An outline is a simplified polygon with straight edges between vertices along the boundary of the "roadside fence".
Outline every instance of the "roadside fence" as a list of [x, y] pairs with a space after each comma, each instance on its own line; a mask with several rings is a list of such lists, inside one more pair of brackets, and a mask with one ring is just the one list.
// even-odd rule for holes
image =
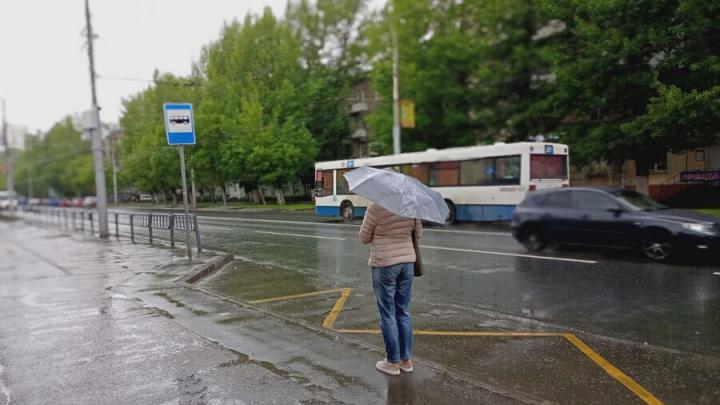
[[[171, 247], [175, 247], [177, 236], [175, 231], [190, 231], [194, 236], [198, 253], [202, 251], [200, 233], [196, 216], [191, 214], [187, 222], [184, 214], [164, 213], [141, 213], [108, 211], [108, 229], [118, 239], [122, 236], [129, 236], [132, 243], [136, 243], [137, 236], [146, 237], [151, 245], [158, 236], [157, 232], [162, 232], [162, 236], [167, 236], [170, 241]], [[83, 232], [87, 229], [94, 235], [98, 221], [98, 214], [96, 210], [69, 208], [39, 207], [25, 207], [16, 211], [17, 216], [31, 223], [41, 225], [54, 226], [75, 231]]]

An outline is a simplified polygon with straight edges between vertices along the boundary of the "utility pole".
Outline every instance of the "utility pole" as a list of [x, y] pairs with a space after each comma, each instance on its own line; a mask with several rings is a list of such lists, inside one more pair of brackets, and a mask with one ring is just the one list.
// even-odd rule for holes
[[95, 173], [96, 193], [98, 216], [98, 224], [99, 236], [102, 238], [109, 238], [107, 210], [107, 194], [106, 190], [103, 149], [99, 112], [99, 108], [97, 103], [96, 86], [95, 80], [96, 78], [94, 62], [94, 49], [93, 45], [94, 37], [92, 29], [89, 4], [89, 0], [85, 0], [86, 33], [92, 97], [92, 101], [90, 133], [92, 138], [92, 146], [94, 161]]
[[392, 60], [393, 104], [393, 126], [392, 130], [393, 142], [393, 153], [397, 155], [401, 153], [401, 140], [400, 117], [399, 94], [399, 54], [397, 36], [394, 28], [391, 24], [390, 30], [392, 45]]
[[2, 114], [3, 112], [2, 131], [3, 141], [5, 148], [6, 171], [7, 177], [7, 189], [9, 193], [10, 199], [10, 206], [12, 210], [15, 198], [14, 194], [13, 171], [13, 159], [11, 147], [8, 139], [7, 130], [6, 109], [5, 104], [5, 100], [3, 97], [2, 102]]
[[119, 204], [118, 203], [117, 177], [118, 168], [116, 152], [115, 143], [115, 137], [112, 132], [109, 137], [109, 140], [112, 169], [113, 181], [113, 200], [115, 205]]

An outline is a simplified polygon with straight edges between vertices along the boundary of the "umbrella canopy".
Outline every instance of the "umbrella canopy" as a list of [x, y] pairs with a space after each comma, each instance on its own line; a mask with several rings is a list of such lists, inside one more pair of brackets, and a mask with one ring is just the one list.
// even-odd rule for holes
[[416, 218], [439, 223], [444, 223], [448, 215], [449, 209], [441, 194], [424, 185], [414, 178], [389, 169], [377, 169], [369, 167], [361, 167], [344, 174], [351, 191], [367, 198], [391, 212], [397, 215], [412, 218]]

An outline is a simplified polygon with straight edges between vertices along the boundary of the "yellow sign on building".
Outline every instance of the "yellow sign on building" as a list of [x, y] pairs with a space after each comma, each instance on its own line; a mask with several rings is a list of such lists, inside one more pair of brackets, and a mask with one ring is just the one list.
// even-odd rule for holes
[[415, 106], [414, 101], [410, 100], [400, 100], [400, 122], [402, 128], [415, 128]]

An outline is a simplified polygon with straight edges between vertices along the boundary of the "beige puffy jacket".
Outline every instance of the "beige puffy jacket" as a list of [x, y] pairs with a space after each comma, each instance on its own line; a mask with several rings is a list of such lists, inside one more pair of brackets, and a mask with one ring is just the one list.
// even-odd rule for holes
[[375, 204], [369, 204], [359, 234], [361, 241], [365, 244], [371, 243], [371, 251], [369, 265], [373, 267], [384, 267], [402, 263], [414, 263], [416, 259], [411, 237], [411, 231], [415, 228], [418, 239], [422, 236], [422, 226], [420, 220], [398, 216]]

